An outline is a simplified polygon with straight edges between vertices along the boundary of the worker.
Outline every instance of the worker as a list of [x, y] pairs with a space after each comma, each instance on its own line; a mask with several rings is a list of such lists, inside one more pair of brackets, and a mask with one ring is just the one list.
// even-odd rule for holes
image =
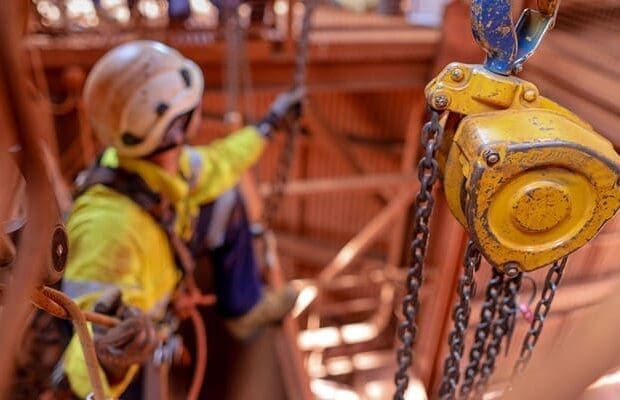
[[[84, 100], [91, 124], [100, 141], [108, 147], [94, 166], [78, 177], [79, 192], [67, 224], [70, 252], [62, 289], [85, 310], [92, 309], [119, 317], [123, 323], [113, 328], [93, 327], [95, 347], [103, 372], [105, 390], [109, 396], [118, 397], [135, 377], [141, 363], [149, 359], [157, 341], [154, 322], [162, 319], [183, 276], [192, 272], [183, 270], [185, 253], [195, 257], [208, 254], [213, 261], [217, 306], [232, 334], [241, 339], [252, 338], [264, 325], [282, 320], [294, 305], [297, 293], [290, 285], [276, 291], [262, 288], [254, 256], [248, 220], [240, 197], [235, 187], [241, 175], [257, 161], [273, 131], [286, 121], [298, 117], [303, 89], [291, 90], [278, 95], [265, 118], [207, 146], [188, 146], [187, 142], [197, 130], [200, 120], [204, 78], [199, 67], [172, 48], [155, 41], [133, 41], [114, 48], [100, 59], [91, 70], [85, 83]], [[64, 359], [64, 369], [74, 393], [84, 398], [91, 390], [82, 352], [75, 336], [67, 348]]]

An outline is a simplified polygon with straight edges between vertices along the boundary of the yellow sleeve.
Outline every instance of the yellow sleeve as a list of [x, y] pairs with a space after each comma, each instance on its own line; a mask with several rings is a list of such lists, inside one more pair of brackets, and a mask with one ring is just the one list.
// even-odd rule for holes
[[[190, 171], [196, 168], [192, 158], [192, 151], [199, 155], [199, 171], [194, 182], [191, 195], [192, 200], [197, 203], [205, 203], [213, 200], [222, 193], [237, 184], [243, 173], [257, 161], [264, 150], [266, 141], [254, 126], [248, 126], [206, 146], [192, 147], [189, 152], [184, 152], [181, 162], [183, 170]], [[193, 176], [192, 171], [187, 176]]]
[[[123, 301], [146, 312], [150, 310], [167, 295], [171, 293], [177, 282], [178, 276], [164, 234], [154, 221], [136, 205], [125, 197], [102, 186], [94, 186], [76, 201], [67, 225], [69, 240], [69, 256], [62, 289], [76, 301], [83, 310], [91, 310], [95, 302], [106, 288], [119, 287], [123, 294]], [[64, 368], [73, 392], [83, 398], [92, 391], [78, 337], [74, 335], [64, 355]], [[126, 390], [139, 368], [135, 365], [120, 383], [110, 386], [102, 371], [106, 394], [116, 398]]]

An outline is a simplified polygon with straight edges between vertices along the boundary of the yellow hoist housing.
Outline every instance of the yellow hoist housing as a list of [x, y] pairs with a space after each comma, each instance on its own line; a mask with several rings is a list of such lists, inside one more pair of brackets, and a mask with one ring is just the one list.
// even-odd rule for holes
[[449, 206], [454, 215], [469, 232], [489, 262], [503, 271], [530, 271], [549, 264], [586, 244], [616, 212], [620, 206], [620, 158], [609, 141], [594, 131], [591, 126], [568, 110], [540, 95], [538, 89], [531, 83], [513, 76], [503, 76], [489, 72], [480, 65], [449, 64], [426, 88], [426, 97], [433, 108], [451, 112], [447, 121], [443, 146], [438, 157], [443, 175], [444, 188]]

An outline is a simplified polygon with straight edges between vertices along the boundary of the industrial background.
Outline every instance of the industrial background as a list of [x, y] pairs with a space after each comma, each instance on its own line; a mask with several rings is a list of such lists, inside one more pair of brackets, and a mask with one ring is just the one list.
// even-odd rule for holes
[[[291, 171], [275, 215], [274, 227], [283, 275], [304, 287], [300, 301], [320, 294], [320, 300], [297, 310], [287, 329], [278, 328], [246, 347], [225, 337], [207, 308], [209, 348], [206, 383], [213, 393], [209, 398], [248, 398], [386, 399], [392, 397], [398, 324], [408, 265], [414, 197], [418, 188], [416, 166], [421, 154], [420, 131], [426, 119], [425, 84], [449, 62], [481, 63], [485, 56], [471, 36], [468, 1], [380, 0], [339, 0], [320, 2], [313, 15], [307, 58], [307, 99], [298, 139], [293, 143]], [[85, 77], [98, 58], [117, 44], [136, 38], [162, 40], [199, 64], [207, 81], [202, 109], [204, 119], [196, 143], [207, 143], [230, 132], [238, 123], [251, 123], [264, 113], [277, 93], [290, 86], [295, 72], [296, 45], [305, 3], [292, 0], [248, 1], [239, 6], [237, 25], [232, 28], [209, 0], [190, 0], [188, 9], [174, 10], [174, 1], [140, 0], [131, 12], [125, 0], [28, 0], [28, 22], [22, 46], [31, 97], [53, 161], [58, 166], [57, 187], [67, 200], [77, 173], [91, 165], [102, 149], [89, 127], [81, 96]], [[620, 0], [563, 0], [554, 27], [519, 76], [536, 84], [542, 94], [574, 111], [620, 149]], [[432, 222], [415, 349], [411, 400], [438, 391], [452, 323], [452, 312], [467, 236], [449, 210], [439, 186]], [[571, 257], [533, 358], [544, 358], [564, 336], [584, 322], [584, 316], [614, 290], [620, 271], [620, 218], [612, 219], [595, 238]], [[530, 322], [519, 312], [506, 354], [502, 351], [485, 398], [490, 399], [508, 380]], [[250, 175], [260, 196], [274, 192], [281, 154], [288, 151], [286, 134], [281, 133]], [[581, 399], [616, 399], [620, 397], [620, 372], [611, 371], [586, 390]], [[472, 318], [466, 333], [467, 343], [472, 342], [491, 269], [484, 261], [477, 275], [478, 288], [472, 297]], [[523, 282], [518, 304], [528, 306], [534, 287], [539, 295], [547, 271], [542, 269]], [[3, 183], [4, 193], [17, 193], [23, 184], [16, 177]], [[515, 14], [536, 1], [512, 1]], [[13, 202], [9, 215], [17, 215], [23, 210]], [[173, 395], [183, 399], [182, 390], [172, 387]], [[179, 381], [188, 380], [183, 373], [177, 373]]]

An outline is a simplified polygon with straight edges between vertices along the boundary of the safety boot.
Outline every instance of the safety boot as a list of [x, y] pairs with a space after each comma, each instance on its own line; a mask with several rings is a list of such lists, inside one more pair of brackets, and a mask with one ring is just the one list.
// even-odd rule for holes
[[299, 292], [294, 288], [290, 286], [286, 286], [278, 290], [272, 290], [268, 289], [264, 292], [260, 301], [244, 315], [226, 321], [226, 327], [233, 336], [240, 340], [247, 340], [254, 336], [264, 327], [268, 324], [280, 322], [291, 310], [295, 304]]

